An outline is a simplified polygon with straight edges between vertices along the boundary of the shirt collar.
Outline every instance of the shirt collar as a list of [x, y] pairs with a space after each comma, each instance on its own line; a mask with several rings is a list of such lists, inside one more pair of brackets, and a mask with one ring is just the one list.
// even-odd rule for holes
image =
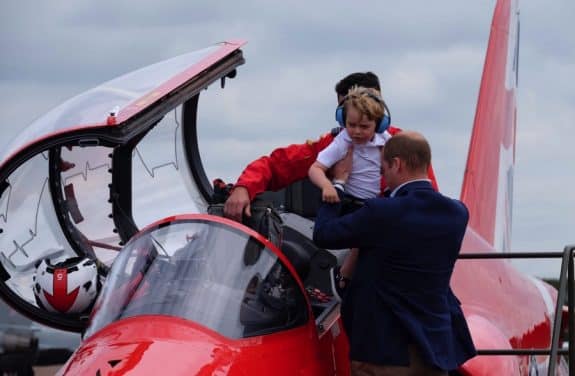
[[412, 180], [405, 182], [394, 189], [389, 196], [390, 197], [395, 197], [395, 196], [400, 189], [406, 185], [415, 182], [431, 182], [431, 180], [429, 179], [416, 179]]
[[[369, 141], [365, 144], [359, 145], [354, 145], [357, 146], [383, 146], [386, 142], [391, 136], [386, 130], [383, 134], [377, 133], [374, 135], [373, 139]], [[343, 128], [343, 134], [344, 132], [343, 138], [345, 142], [351, 143], [353, 142], [347, 131]]]

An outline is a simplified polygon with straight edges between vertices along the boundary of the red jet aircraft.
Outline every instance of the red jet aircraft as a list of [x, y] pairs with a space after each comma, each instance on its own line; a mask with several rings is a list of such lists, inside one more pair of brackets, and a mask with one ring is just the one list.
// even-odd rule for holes
[[[84, 333], [82, 344], [58, 373], [64, 375], [120, 375], [124, 374], [213, 375], [345, 375], [349, 373], [348, 346], [339, 315], [339, 304], [327, 294], [326, 273], [337, 261], [338, 252], [317, 248], [310, 239], [313, 226], [309, 208], [318, 204], [297, 196], [298, 187], [284, 191], [283, 209], [278, 216], [263, 209], [260, 224], [267, 225], [263, 231], [207, 213], [213, 193], [200, 157], [197, 114], [200, 95], [209, 85], [234, 77], [243, 62], [242, 41], [228, 41], [129, 73], [70, 99], [25, 129], [0, 158], [0, 295], [15, 309], [36, 321], [56, 328]], [[461, 197], [471, 214], [462, 252], [495, 253], [509, 248], [515, 139], [518, 38], [518, 12], [515, 0], [499, 0], [495, 10]], [[557, 291], [541, 281], [519, 273], [505, 260], [459, 260], [451, 284], [462, 303], [477, 349], [550, 348]], [[77, 256], [97, 258], [107, 276], [91, 314], [69, 314], [41, 309], [35, 297], [33, 277], [40, 260], [49, 259], [53, 263]], [[524, 375], [546, 372], [548, 356], [476, 356], [457, 371], [460, 375]], [[58, 282], [53, 283], [64, 292], [63, 300], [53, 305], [62, 312], [72, 306], [75, 292]], [[567, 374], [563, 359], [557, 363], [559, 373]]]

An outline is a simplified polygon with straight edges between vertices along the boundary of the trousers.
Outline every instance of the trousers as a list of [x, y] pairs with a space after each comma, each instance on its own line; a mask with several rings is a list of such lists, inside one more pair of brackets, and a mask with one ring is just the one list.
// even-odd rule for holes
[[409, 354], [410, 366], [403, 366], [381, 365], [357, 361], [351, 360], [351, 375], [354, 376], [446, 376], [448, 375], [447, 371], [439, 369], [423, 362], [415, 345], [409, 345]]

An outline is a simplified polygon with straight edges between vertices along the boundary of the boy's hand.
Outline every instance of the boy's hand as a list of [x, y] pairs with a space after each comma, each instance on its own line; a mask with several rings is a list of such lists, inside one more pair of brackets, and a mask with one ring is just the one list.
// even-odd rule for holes
[[322, 191], [322, 199], [324, 202], [331, 203], [336, 203], [340, 201], [339, 198], [338, 194], [335, 188], [331, 185], [328, 186], [323, 188]]

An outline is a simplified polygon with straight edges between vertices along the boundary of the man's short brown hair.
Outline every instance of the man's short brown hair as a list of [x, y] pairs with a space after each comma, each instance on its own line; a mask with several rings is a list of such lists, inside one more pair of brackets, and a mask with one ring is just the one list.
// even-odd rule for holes
[[405, 131], [397, 134], [392, 137], [386, 142], [383, 153], [383, 158], [387, 163], [391, 163], [393, 158], [397, 157], [401, 160], [405, 162], [406, 167], [413, 172], [423, 172], [427, 170], [431, 162], [431, 152], [429, 144], [425, 138], [420, 133]]

